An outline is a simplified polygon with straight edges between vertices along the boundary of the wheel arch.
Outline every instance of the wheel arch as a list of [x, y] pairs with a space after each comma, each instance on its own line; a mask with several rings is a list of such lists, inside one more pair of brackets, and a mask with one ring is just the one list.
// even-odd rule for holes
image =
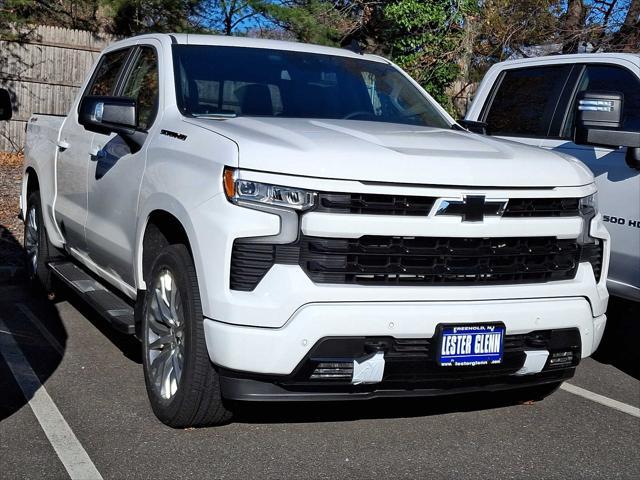
[[24, 171], [20, 196], [21, 219], [24, 221], [27, 212], [29, 195], [39, 190], [42, 209], [43, 221], [46, 228], [46, 232], [48, 240], [55, 248], [59, 249], [63, 248], [64, 240], [57, 229], [55, 222], [52, 217], [52, 207], [46, 201], [49, 188], [46, 179], [42, 179], [33, 165], [28, 165]]
[[35, 170], [32, 166], [28, 166], [25, 171], [24, 176], [24, 185], [23, 189], [24, 195], [24, 200], [28, 199], [28, 198], [34, 191], [38, 191], [40, 189], [38, 176]]
[[20, 196], [20, 218], [24, 221], [26, 217], [29, 197], [34, 191], [39, 191], [40, 188], [38, 176], [35, 170], [32, 166], [27, 166], [23, 175]]
[[145, 274], [153, 259], [153, 253], [167, 244], [184, 243], [192, 255], [198, 276], [200, 279], [199, 264], [199, 251], [193, 226], [186, 209], [174, 198], [169, 195], [161, 193], [149, 198], [145, 207], [139, 212], [138, 220], [134, 278], [138, 290], [146, 290]]

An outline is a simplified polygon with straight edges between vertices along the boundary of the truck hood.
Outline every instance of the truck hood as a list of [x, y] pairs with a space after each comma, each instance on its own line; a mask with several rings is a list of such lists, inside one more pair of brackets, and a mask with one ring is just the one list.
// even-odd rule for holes
[[541, 149], [461, 131], [368, 121], [239, 117], [223, 120], [198, 118], [186, 120], [226, 137], [239, 145], [239, 168], [294, 175], [336, 179], [408, 184], [491, 187], [546, 187], [579, 186], [594, 182], [590, 171], [575, 159]]

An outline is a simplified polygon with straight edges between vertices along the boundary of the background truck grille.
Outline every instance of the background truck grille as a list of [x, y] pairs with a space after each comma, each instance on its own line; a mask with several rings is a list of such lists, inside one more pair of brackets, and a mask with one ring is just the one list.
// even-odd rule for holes
[[[323, 193], [319, 193], [317, 212], [359, 214], [421, 216], [425, 216], [429, 214], [435, 203], [436, 197], [405, 196], [399, 195], [340, 193]], [[513, 198], [509, 200], [503, 216], [508, 217], [552, 217], [579, 216], [579, 198]]]
[[378, 285], [496, 284], [545, 282], [552, 280], [565, 280], [574, 278], [580, 259], [580, 247], [575, 240], [561, 240], [551, 237], [509, 238], [461, 238], [364, 236], [358, 239], [332, 239], [312, 237], [304, 237], [301, 242], [300, 264], [314, 282]]

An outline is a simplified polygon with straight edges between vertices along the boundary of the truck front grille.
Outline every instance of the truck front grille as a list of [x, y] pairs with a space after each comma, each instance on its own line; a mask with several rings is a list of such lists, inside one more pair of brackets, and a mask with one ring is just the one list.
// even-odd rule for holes
[[[561, 240], [553, 237], [493, 238], [404, 237], [388, 236], [366, 236], [356, 239], [322, 238], [302, 235], [297, 243], [286, 245], [253, 244], [242, 240], [235, 241], [232, 253], [230, 287], [235, 290], [252, 291], [274, 263], [298, 264], [315, 283], [374, 285], [474, 285], [536, 283], [574, 279], [580, 261], [592, 261], [581, 256], [583, 248], [576, 240]], [[588, 252], [597, 257], [601, 252]]]
[[[437, 197], [427, 197], [377, 194], [347, 193], [329, 193], [323, 192], [318, 195], [318, 205], [315, 211], [330, 213], [365, 214], [376, 215], [426, 216], [431, 212]], [[510, 198], [503, 214], [504, 217], [554, 217], [579, 216], [579, 198]]]
[[318, 206], [315, 211], [334, 213], [385, 215], [427, 216], [430, 212], [436, 200], [436, 197], [403, 196], [399, 195], [364, 194], [334, 193], [320, 193], [318, 199]]
[[365, 236], [358, 239], [345, 239], [306, 237], [301, 240], [300, 265], [314, 282], [371, 285], [424, 285], [457, 284], [469, 285], [482, 284], [530, 283], [572, 279], [576, 273], [580, 258], [580, 247], [575, 240], [561, 240], [551, 237], [509, 238], [461, 238]]

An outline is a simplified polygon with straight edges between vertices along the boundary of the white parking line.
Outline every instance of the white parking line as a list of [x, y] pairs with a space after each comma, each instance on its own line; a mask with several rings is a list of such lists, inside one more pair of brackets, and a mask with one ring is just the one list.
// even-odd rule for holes
[[640, 418], [640, 408], [612, 399], [571, 384], [565, 382], [559, 387], [563, 390], [590, 400], [628, 414], [635, 417]]
[[[42, 384], [12, 335], [2, 333], [0, 337], [0, 353], [4, 358], [48, 439], [71, 478], [81, 480], [102, 479], [102, 477]], [[4, 322], [0, 318], [0, 329], [10, 332]]]
[[46, 339], [56, 351], [59, 355], [63, 356], [64, 352], [63, 348], [57, 340], [44, 325], [31, 311], [27, 306], [21, 303], [17, 303], [16, 306], [34, 325]]

